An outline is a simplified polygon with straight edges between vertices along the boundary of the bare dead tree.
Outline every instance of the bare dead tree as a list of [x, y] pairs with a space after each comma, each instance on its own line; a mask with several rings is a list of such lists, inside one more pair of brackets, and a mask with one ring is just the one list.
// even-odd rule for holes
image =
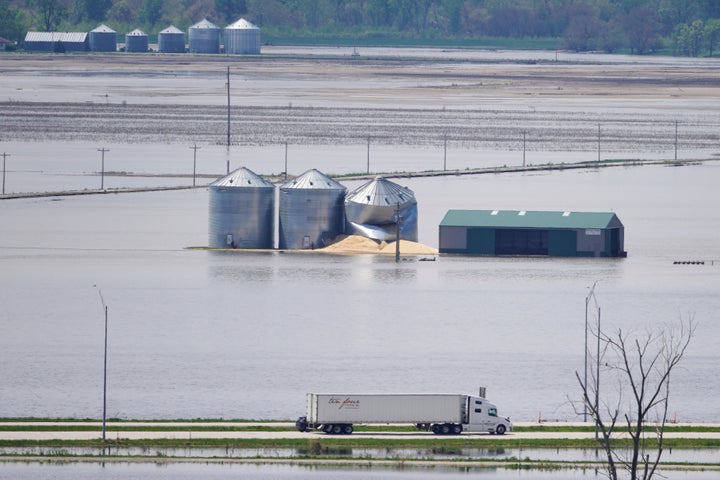
[[[696, 329], [695, 319], [691, 316], [685, 320], [681, 318], [678, 324], [665, 326], [657, 331], [649, 331], [642, 337], [619, 329], [611, 335], [596, 331], [592, 334], [600, 340], [600, 363], [604, 364], [605, 378], [616, 382], [616, 388], [603, 387], [602, 401], [598, 401], [598, 384], [595, 372], [586, 382], [576, 370], [576, 376], [582, 392], [582, 402], [579, 409], [575, 403], [576, 413], [580, 414], [585, 407], [596, 424], [599, 434], [599, 439], [606, 456], [608, 478], [618, 480], [618, 470], [627, 472], [629, 480], [650, 480], [655, 475], [663, 452], [664, 432], [667, 421], [671, 374], [683, 358]], [[631, 446], [628, 450], [616, 441], [621, 434], [629, 437]], [[626, 392], [628, 399], [624, 400]]]

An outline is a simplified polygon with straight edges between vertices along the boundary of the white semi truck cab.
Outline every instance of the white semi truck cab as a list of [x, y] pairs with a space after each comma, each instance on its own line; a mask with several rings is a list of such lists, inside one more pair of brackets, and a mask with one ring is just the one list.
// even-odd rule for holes
[[512, 430], [512, 424], [509, 418], [499, 416], [496, 406], [483, 397], [458, 394], [324, 394], [308, 393], [306, 415], [299, 418], [296, 423], [298, 430], [303, 432], [312, 429], [318, 429], [330, 434], [349, 434], [353, 432], [353, 426], [359, 424], [397, 424], [410, 423], [423, 430], [430, 431], [436, 434], [459, 434], [463, 432], [485, 432], [502, 435]]

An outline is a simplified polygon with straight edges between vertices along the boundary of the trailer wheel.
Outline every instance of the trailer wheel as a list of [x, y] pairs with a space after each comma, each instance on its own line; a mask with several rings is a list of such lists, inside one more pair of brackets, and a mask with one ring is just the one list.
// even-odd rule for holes
[[453, 434], [454, 434], [458, 435], [462, 433], [463, 429], [462, 425], [458, 424], [454, 424], [452, 428]]
[[332, 434], [339, 434], [343, 433], [343, 425], [337, 424], [336, 425], [332, 425]]
[[323, 432], [327, 434], [331, 434], [333, 429], [333, 425], [331, 424], [323, 424], [322, 429]]
[[351, 424], [346, 424], [343, 429], [343, 433], [349, 435], [353, 433], [353, 425]]
[[502, 425], [498, 425], [495, 430], [496, 434], [501, 435], [505, 434], [506, 430], [506, 428], [505, 426], [501, 424]]
[[451, 428], [449, 424], [445, 424], [441, 425], [441, 433], [444, 435], [446, 435], [450, 433]]

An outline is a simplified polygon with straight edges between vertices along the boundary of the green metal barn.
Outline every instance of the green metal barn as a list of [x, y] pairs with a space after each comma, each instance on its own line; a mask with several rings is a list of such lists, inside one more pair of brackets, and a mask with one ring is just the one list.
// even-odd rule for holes
[[624, 257], [628, 255], [624, 250], [624, 225], [613, 212], [587, 212], [484, 210], [448, 210], [439, 227], [439, 252], [449, 254], [484, 255], [556, 256], [571, 257]]

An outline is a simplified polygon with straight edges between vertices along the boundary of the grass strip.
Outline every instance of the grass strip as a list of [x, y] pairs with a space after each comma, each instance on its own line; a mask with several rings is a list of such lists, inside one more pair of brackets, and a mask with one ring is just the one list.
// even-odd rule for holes
[[[495, 436], [479, 437], [438, 438], [433, 436], [425, 439], [349, 438], [273, 439], [244, 439], [228, 438], [208, 439], [204, 438], [192, 439], [134, 439], [112, 438], [103, 443], [101, 439], [87, 440], [0, 440], [0, 447], [94, 448], [112, 447], [165, 448], [234, 448], [239, 449], [284, 448], [305, 449], [312, 451], [329, 452], [337, 449], [372, 448], [392, 449], [397, 448], [419, 448], [447, 450], [469, 448], [550, 448], [593, 449], [601, 447], [595, 439], [515, 439], [511, 437], [499, 437]], [[669, 439], [665, 438], [663, 448], [692, 449], [720, 448], [720, 439], [690, 438]], [[614, 446], [621, 448], [630, 446], [630, 439], [615, 439]], [[648, 438], [648, 448], [652, 448], [654, 440]]]

